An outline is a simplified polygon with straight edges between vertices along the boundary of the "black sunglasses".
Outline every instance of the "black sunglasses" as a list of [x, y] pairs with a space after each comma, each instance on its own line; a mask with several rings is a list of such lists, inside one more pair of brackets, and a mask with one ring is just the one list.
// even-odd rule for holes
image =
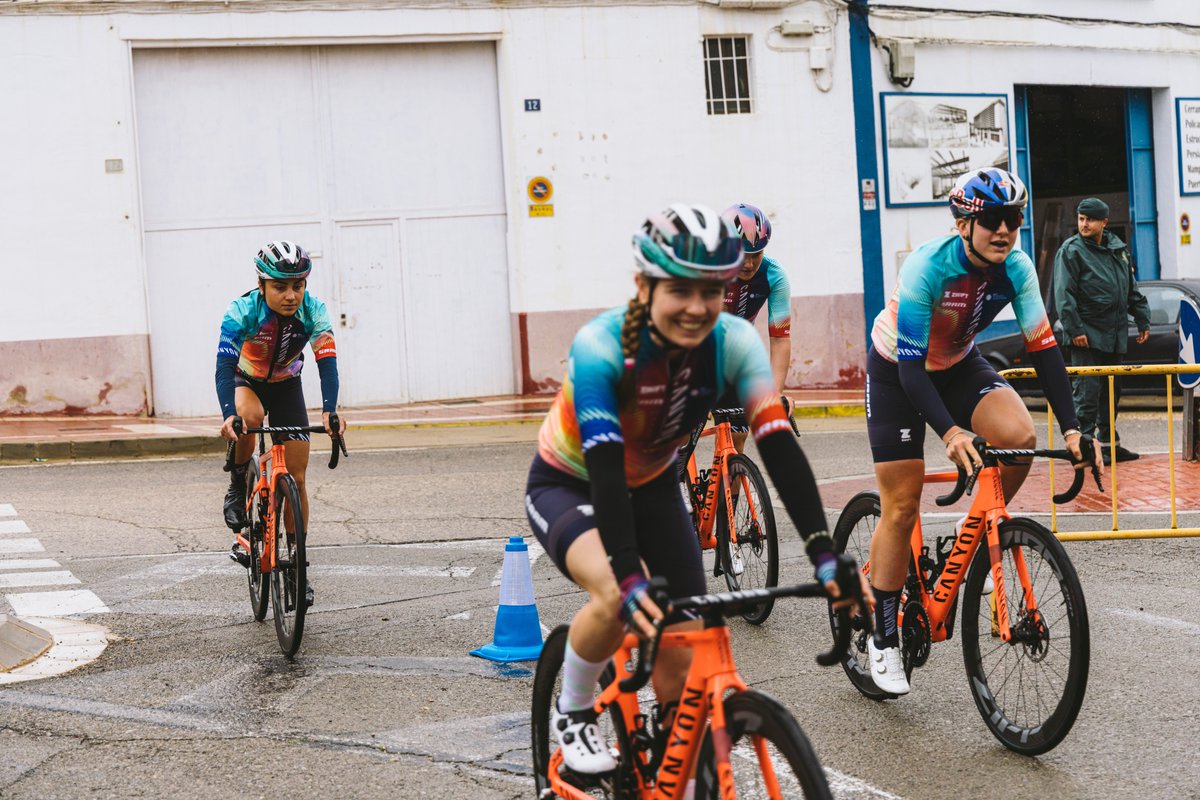
[[1021, 209], [1010, 207], [1003, 208], [988, 208], [975, 215], [975, 219], [978, 225], [990, 231], [997, 232], [1002, 221], [1010, 232], [1017, 231], [1023, 222], [1023, 214]]

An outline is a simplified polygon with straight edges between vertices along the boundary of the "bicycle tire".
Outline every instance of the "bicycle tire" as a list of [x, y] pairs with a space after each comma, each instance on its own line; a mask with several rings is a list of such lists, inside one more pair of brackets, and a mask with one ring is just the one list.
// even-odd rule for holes
[[[748, 765], [758, 766], [757, 754], [752, 743], [753, 737], [761, 737], [772, 750], [771, 762], [779, 782], [782, 797], [791, 798], [799, 797], [821, 799], [832, 797], [824, 771], [807, 737], [791, 713], [780, 703], [769, 695], [753, 690], [746, 690], [727, 697], [723, 700], [728, 734], [732, 748], [730, 762], [735, 781], [737, 797], [753, 799], [769, 797], [761, 771]], [[696, 773], [695, 800], [716, 800], [721, 797], [712, 739], [712, 730], [709, 726], [702, 741]]]
[[[732, 486], [743, 480], [734, 511], [738, 540], [736, 546], [731, 542], [723, 492], [719, 492], [717, 523], [717, 551], [729, 590], [769, 588], [778, 585], [779, 567], [778, 535], [769, 493], [761, 472], [755, 463], [745, 455], [730, 455], [725, 465]], [[751, 624], [761, 625], [771, 614], [775, 602], [771, 599], [743, 613], [741, 617]], [[739, 575], [735, 569], [735, 554], [742, 568]]]
[[305, 532], [298, 488], [292, 476], [285, 474], [278, 479], [275, 494], [276, 534], [275, 538], [276, 566], [270, 574], [271, 598], [278, 641], [284, 656], [292, 657], [298, 650], [301, 643], [307, 606], [305, 601], [306, 567]]
[[[531, 702], [531, 755], [537, 798], [552, 797], [548, 773], [551, 757], [555, 748], [550, 726], [551, 708], [561, 689], [560, 675], [570, 626], [562, 625], [555, 628], [546, 638], [536, 667]], [[621, 788], [627, 784], [618, 773], [605, 782], [597, 781], [597, 785], [586, 789], [607, 800], [631, 800], [635, 796]], [[602, 725], [601, 733], [610, 743], [616, 743], [619, 749], [624, 741], [624, 724], [615, 706], [607, 717], [610, 721], [607, 726]], [[614, 672], [610, 663], [599, 680], [601, 687], [612, 681]]]
[[[992, 627], [994, 601], [981, 604], [983, 583], [991, 565], [987, 547], [980, 548], [969, 571], [962, 600], [961, 632], [964, 660], [971, 692], [988, 729], [1009, 749], [1028, 756], [1043, 754], [1061, 743], [1074, 724], [1086, 693], [1090, 654], [1090, 637], [1086, 606], [1078, 576], [1061, 542], [1043, 525], [1026, 518], [1012, 518], [999, 526], [1005, 593], [1008, 598], [1023, 594], [1014, 566], [1013, 551], [1023, 554], [1037, 602], [1036, 613], [1029, 613], [1022, 603], [1007, 602], [1010, 620], [1015, 622], [1013, 639], [1004, 644]], [[1064, 633], [1071, 638], [1065, 649], [1059, 644]]]
[[[870, 543], [880, 517], [880, 501], [878, 493], [873, 491], [864, 491], [854, 496], [843, 509], [833, 532], [834, 548], [839, 553], [845, 552], [852, 556], [858, 564], [865, 565], [869, 563]], [[869, 657], [867, 650], [867, 628], [856, 625], [856, 632], [852, 635], [851, 644], [843, 658], [841, 664], [851, 682], [859, 692], [870, 699], [878, 701], [893, 699], [897, 696], [877, 688], [871, 676]], [[835, 638], [838, 632], [837, 618], [831, 608], [829, 613], [831, 627]]]
[[254, 495], [254, 488], [259, 476], [258, 470], [259, 460], [254, 455], [247, 473], [247, 497], [251, 498], [247, 512], [248, 520], [246, 536], [250, 543], [250, 564], [247, 570], [248, 586], [251, 608], [255, 621], [262, 622], [265, 618], [269, 605], [270, 579], [261, 572], [261, 559], [265, 542], [266, 520], [266, 500]]

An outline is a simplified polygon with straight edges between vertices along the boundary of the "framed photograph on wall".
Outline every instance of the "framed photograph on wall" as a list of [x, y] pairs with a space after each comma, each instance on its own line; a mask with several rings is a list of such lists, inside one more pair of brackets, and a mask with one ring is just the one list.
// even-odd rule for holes
[[1008, 95], [999, 94], [880, 93], [883, 141], [885, 202], [888, 207], [943, 205], [958, 178], [968, 170], [989, 167], [1010, 168]]

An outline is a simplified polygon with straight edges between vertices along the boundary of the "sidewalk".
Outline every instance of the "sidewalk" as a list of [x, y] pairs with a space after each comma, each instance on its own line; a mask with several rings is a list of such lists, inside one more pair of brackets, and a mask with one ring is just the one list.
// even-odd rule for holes
[[[162, 418], [103, 416], [0, 417], [0, 464], [20, 464], [50, 460], [91, 459], [224, 453], [225, 444], [216, 434], [222, 422], [216, 417]], [[353, 431], [477, 426], [535, 425], [541, 422], [553, 399], [553, 395], [467, 399], [399, 405], [341, 409]], [[862, 416], [864, 410], [862, 390], [788, 390], [787, 395], [794, 401], [796, 417]], [[318, 414], [310, 410], [310, 417], [316, 421]]]

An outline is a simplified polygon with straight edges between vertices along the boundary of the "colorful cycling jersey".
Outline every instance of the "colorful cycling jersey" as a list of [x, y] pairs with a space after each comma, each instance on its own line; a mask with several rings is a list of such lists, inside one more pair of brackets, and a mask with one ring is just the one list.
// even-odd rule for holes
[[619, 339], [626, 309], [622, 306], [599, 315], [579, 330], [571, 347], [566, 378], [539, 433], [539, 453], [546, 462], [567, 473], [588, 479], [583, 453], [598, 443], [624, 442], [626, 480], [630, 487], [641, 486], [656, 477], [673, 461], [677, 450], [712, 408], [718, 397], [731, 388], [741, 398], [756, 439], [789, 426], [778, 399], [766, 352], [754, 328], [746, 321], [722, 312], [712, 333], [696, 349], [668, 352], [656, 344], [645, 326], [634, 365], [626, 364]]
[[970, 264], [961, 239], [957, 234], [924, 243], [910, 254], [901, 268], [897, 288], [873, 323], [872, 340], [877, 351], [890, 361], [925, 360], [927, 371], [943, 371], [958, 362], [971, 350], [976, 334], [990, 323], [1004, 306], [1011, 302], [1028, 351], [1033, 352], [1056, 346], [1044, 307], [1034, 264], [1024, 252], [1014, 249], [1003, 264], [980, 269]]
[[790, 337], [790, 312], [791, 294], [789, 281], [783, 268], [771, 258], [764, 257], [760, 267], [748, 282], [736, 278], [727, 284], [724, 306], [725, 311], [736, 316], [754, 322], [764, 302], [768, 302], [768, 329], [770, 338]]
[[260, 290], [256, 289], [236, 299], [230, 304], [222, 322], [217, 357], [237, 359], [237, 371], [249, 379], [272, 382], [284, 381], [300, 374], [303, 364], [303, 347], [309, 342], [317, 361], [336, 356], [335, 342], [325, 304], [307, 291], [299, 309], [294, 316], [285, 317], [270, 310]]

